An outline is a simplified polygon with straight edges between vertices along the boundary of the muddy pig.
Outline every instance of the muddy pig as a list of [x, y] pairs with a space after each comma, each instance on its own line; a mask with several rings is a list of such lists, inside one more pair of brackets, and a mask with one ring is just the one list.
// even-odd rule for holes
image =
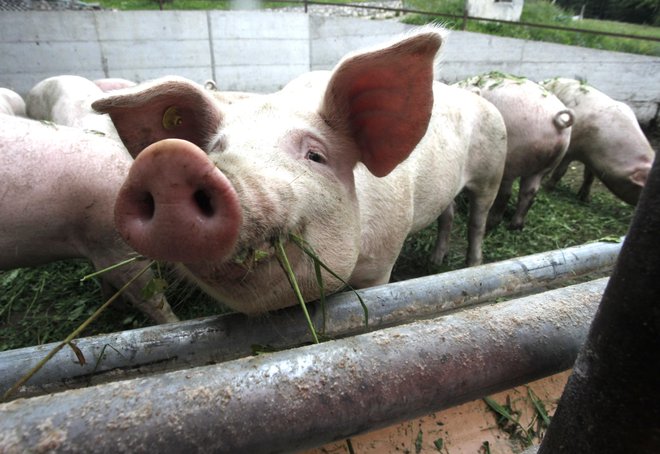
[[520, 177], [520, 187], [516, 210], [508, 226], [512, 230], [521, 230], [524, 226], [525, 218], [540, 187], [542, 179], [561, 161], [569, 145], [574, 115], [560, 100], [536, 83], [527, 79], [496, 72], [469, 78], [456, 85], [474, 90], [497, 107], [504, 119], [507, 131], [508, 150], [505, 169], [498, 195], [489, 215], [488, 224], [489, 229], [496, 227], [501, 221], [511, 195], [513, 182]]
[[635, 205], [646, 181], [655, 156], [652, 148], [642, 131], [633, 112], [626, 104], [616, 101], [594, 88], [577, 80], [562, 78], [545, 80], [542, 85], [575, 111], [576, 119], [569, 148], [564, 158], [552, 174], [547, 183], [548, 187], [553, 188], [566, 172], [570, 163], [576, 160], [584, 163], [584, 179], [577, 196], [584, 201], [588, 200], [591, 186], [596, 175], [612, 193], [629, 204]]
[[[125, 244], [114, 228], [113, 209], [116, 195], [128, 172], [132, 159], [118, 142], [76, 129], [0, 114], [0, 240], [0, 269], [35, 266], [63, 259], [80, 257], [89, 259], [97, 269], [102, 269], [128, 258], [134, 251]], [[146, 300], [140, 294], [153, 276], [148, 271], [126, 290], [126, 299], [158, 323], [177, 321], [163, 294], [156, 294]], [[117, 289], [122, 287], [145, 265], [141, 262], [128, 265], [102, 275], [104, 282]]]
[[[117, 228], [135, 249], [148, 256], [182, 264], [182, 271], [211, 295], [238, 311], [253, 314], [296, 304], [293, 293], [275, 255], [274, 244], [282, 244], [306, 301], [318, 298], [320, 293], [312, 261], [291, 240], [293, 234], [303, 240], [334, 272], [358, 288], [387, 282], [406, 235], [432, 223], [449, 205], [462, 184], [473, 189], [473, 223], [470, 262], [481, 261], [481, 239], [488, 210], [494, 198], [501, 174], [491, 169], [503, 168], [506, 151], [504, 123], [495, 109], [475, 96], [475, 104], [463, 109], [454, 89], [434, 85], [434, 62], [442, 41], [442, 30], [427, 26], [388, 45], [347, 55], [324, 82], [245, 99], [221, 105], [206, 88], [184, 79], [168, 78], [95, 101], [93, 108], [110, 114], [126, 147], [136, 158], [114, 208]], [[324, 271], [325, 291], [337, 291], [343, 283]]]
[[4, 113], [4, 114], [26, 117], [25, 107], [25, 103], [22, 97], [17, 93], [9, 89], [5, 88], [0, 88], [0, 114]]
[[105, 116], [99, 115], [91, 109], [91, 102], [99, 97], [103, 96], [104, 92], [93, 82], [82, 77], [70, 75], [63, 75], [48, 78], [41, 81], [30, 90], [25, 100], [26, 104], [27, 116], [32, 119], [50, 121], [56, 124], [78, 128], [94, 132], [100, 135], [104, 135], [115, 140], [120, 140], [111, 121]]

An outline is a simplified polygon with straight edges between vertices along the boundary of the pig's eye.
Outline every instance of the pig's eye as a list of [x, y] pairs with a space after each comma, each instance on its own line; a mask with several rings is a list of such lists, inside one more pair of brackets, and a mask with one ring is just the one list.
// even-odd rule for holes
[[312, 150], [308, 150], [306, 155], [306, 159], [322, 164], [325, 164], [326, 161], [323, 155], [316, 151]]

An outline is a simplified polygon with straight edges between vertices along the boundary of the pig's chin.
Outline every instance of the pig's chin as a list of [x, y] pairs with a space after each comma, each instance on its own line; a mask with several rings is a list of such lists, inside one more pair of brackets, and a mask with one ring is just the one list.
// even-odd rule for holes
[[[297, 304], [296, 300], [286, 275], [275, 254], [274, 245], [265, 245], [262, 247], [243, 251], [224, 263], [189, 263], [181, 265], [183, 273], [197, 284], [208, 294], [220, 302], [237, 311], [248, 314], [257, 314]], [[310, 291], [315, 285], [318, 289], [312, 262], [297, 246], [287, 242], [284, 246], [285, 252], [301, 287]], [[316, 299], [316, 294], [310, 299]]]

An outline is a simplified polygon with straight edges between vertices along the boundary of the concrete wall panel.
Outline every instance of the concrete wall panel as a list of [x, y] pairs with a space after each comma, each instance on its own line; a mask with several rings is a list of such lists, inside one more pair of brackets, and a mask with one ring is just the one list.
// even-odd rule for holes
[[[301, 73], [311, 70], [332, 68], [348, 52], [385, 41], [411, 27], [397, 22], [311, 16], [300, 13], [256, 11], [99, 11], [93, 12], [67, 11], [63, 12], [3, 12], [0, 16], [0, 84], [24, 94], [36, 83], [46, 77], [63, 74], [77, 74], [91, 79], [101, 77], [121, 77], [141, 81], [172, 74], [183, 76], [201, 83], [210, 78], [216, 79], [222, 89], [267, 92], [276, 90]], [[559, 76], [582, 78], [613, 97], [625, 101], [634, 108], [641, 122], [647, 122], [656, 115], [660, 101], [660, 58], [505, 38], [454, 30], [446, 41], [436, 77], [451, 82], [494, 70], [520, 75], [536, 80]]]
[[309, 66], [282, 65], [278, 66], [272, 65], [263, 67], [247, 66], [231, 66], [219, 67], [216, 69], [215, 80], [220, 90], [244, 91], [253, 91], [263, 93], [268, 93], [276, 91], [282, 88], [286, 83], [299, 75], [309, 71]]
[[[154, 69], [164, 66], [183, 69], [188, 68], [211, 67], [211, 60], [209, 52], [208, 41], [176, 40], [162, 40], [156, 43], [145, 41], [135, 41], [129, 45], [125, 42], [111, 41], [102, 43], [103, 56], [107, 65], [107, 69], [110, 74], [123, 69]], [[130, 51], [126, 50], [130, 46]]]
[[4, 43], [11, 42], [46, 42], [61, 41], [65, 42], [97, 40], [95, 14], [91, 12], [75, 11], [61, 11], [57, 12], [51, 11], [9, 12], [3, 11], [0, 15], [0, 41]]
[[274, 39], [222, 39], [215, 40], [213, 45], [216, 65], [223, 66], [247, 66], [251, 65], [260, 66], [269, 65], [278, 66], [283, 64], [300, 65], [309, 65], [309, 44], [307, 40]]
[[209, 11], [209, 15], [212, 31], [214, 38], [222, 37], [230, 39], [250, 38], [255, 39], [294, 39], [309, 40], [308, 16], [302, 13], [290, 13], [255, 11]]
[[208, 40], [209, 36], [208, 31], [206, 14], [202, 11], [169, 11], [165, 12], [147, 11], [117, 11], [115, 12], [99, 12], [94, 14], [98, 32], [98, 39], [102, 41], [121, 41], [129, 43], [139, 41], [144, 41], [155, 43], [161, 40], [168, 41], [173, 39], [180, 40]]

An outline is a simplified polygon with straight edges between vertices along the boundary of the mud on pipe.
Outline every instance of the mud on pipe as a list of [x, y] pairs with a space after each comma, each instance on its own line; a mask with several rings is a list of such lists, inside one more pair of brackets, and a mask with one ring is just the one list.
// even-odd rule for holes
[[[253, 354], [253, 346], [258, 345], [281, 349], [309, 343], [309, 334], [299, 308], [273, 312], [268, 317], [255, 319], [235, 314], [127, 331], [77, 340], [76, 344], [87, 360], [86, 365], [79, 365], [73, 352], [66, 349], [57, 354], [15, 397], [24, 397], [169, 370], [174, 370], [230, 360]], [[526, 292], [537, 291], [581, 275], [611, 269], [621, 248], [619, 243], [593, 243], [580, 246], [537, 254], [473, 268], [469, 268], [363, 290], [359, 291], [369, 310], [369, 329], [373, 330], [422, 318], [434, 317], [446, 311]], [[325, 336], [335, 338], [365, 332], [364, 313], [352, 292], [330, 297], [325, 316]], [[50, 344], [0, 353], [0, 392], [4, 393], [55, 345]], [[309, 306], [318, 331], [322, 330], [324, 318], [318, 305]]]
[[52, 452], [156, 452], [173, 448], [203, 452], [282, 452], [307, 448], [448, 407], [570, 368], [583, 342], [607, 280], [603, 279], [519, 299], [470, 309], [439, 317], [326, 343], [230, 362], [20, 400], [0, 405], [0, 445], [16, 453], [47, 445]]

